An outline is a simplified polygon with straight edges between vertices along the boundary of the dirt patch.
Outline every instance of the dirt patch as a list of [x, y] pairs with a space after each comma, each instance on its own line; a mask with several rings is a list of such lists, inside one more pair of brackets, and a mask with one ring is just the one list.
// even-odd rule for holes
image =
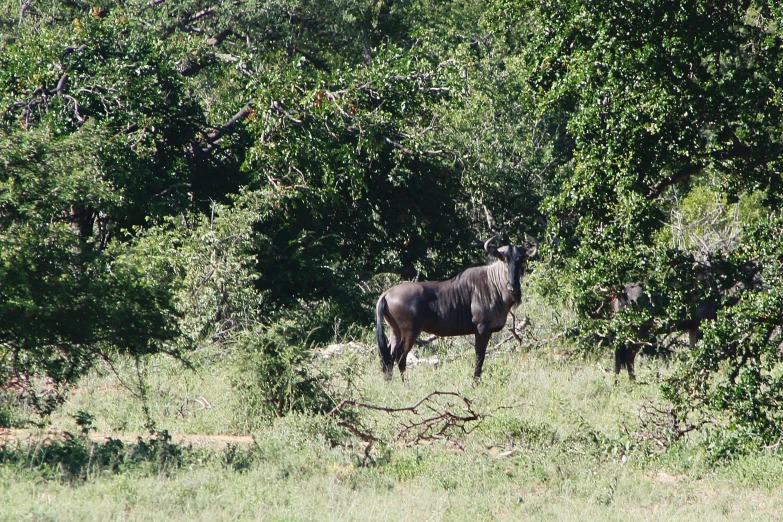
[[658, 472], [652, 477], [656, 482], [660, 484], [678, 484], [683, 480], [687, 478], [684, 474], [671, 474], [664, 472]]
[[[171, 434], [172, 443], [199, 446], [218, 446], [235, 445], [248, 446], [253, 443], [253, 437], [249, 435], [215, 435], [193, 434]], [[20, 442], [33, 444], [53, 440], [63, 440], [65, 432], [54, 430], [47, 430], [41, 431], [33, 430], [0, 428], [0, 445]], [[96, 442], [103, 442], [109, 439], [121, 440], [124, 444], [134, 443], [140, 439], [148, 439], [150, 434], [118, 433], [105, 434], [101, 433], [90, 433], [89, 438]]]

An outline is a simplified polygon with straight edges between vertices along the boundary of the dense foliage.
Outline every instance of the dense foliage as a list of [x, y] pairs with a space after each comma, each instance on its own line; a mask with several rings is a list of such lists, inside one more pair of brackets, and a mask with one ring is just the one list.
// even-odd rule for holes
[[[647, 342], [691, 323], [705, 303], [714, 303], [718, 317], [708, 323], [705, 339], [686, 355], [690, 369], [667, 385], [683, 416], [694, 410], [707, 417], [716, 410], [727, 412], [732, 428], [749, 431], [773, 443], [781, 427], [770, 418], [777, 395], [774, 383], [782, 361], [777, 351], [783, 315], [774, 298], [782, 259], [768, 249], [781, 238], [775, 210], [783, 193], [781, 183], [783, 100], [783, 35], [780, 30], [780, 9], [776, 2], [703, 2], [698, 0], [681, 2], [675, 10], [669, 2], [645, 1], [591, 3], [547, 2], [536, 10], [539, 27], [526, 48], [527, 82], [537, 98], [536, 108], [544, 117], [566, 117], [566, 135], [573, 140], [572, 171], [562, 178], [560, 191], [545, 202], [551, 240], [566, 269], [574, 272], [582, 312], [594, 319], [592, 331], [614, 332], [618, 338]], [[743, 194], [764, 193], [757, 224], [733, 241], [665, 241], [698, 224], [681, 221], [680, 202], [706, 189], [727, 195], [726, 205], [738, 202]], [[646, 301], [612, 316], [608, 302], [619, 294], [624, 284], [639, 281], [646, 287]], [[728, 376], [731, 387], [719, 385]]]
[[[98, 360], [227, 342], [243, 331], [266, 331], [255, 351], [272, 357], [253, 370], [261, 383], [278, 362], [301, 373], [294, 381], [309, 387], [304, 360], [270, 325], [293, 321], [318, 338], [330, 321], [367, 322], [379, 278], [439, 278], [483, 257], [475, 242], [496, 234], [517, 244], [536, 236], [542, 244], [540, 292], [571, 294], [583, 320], [577, 333], [582, 342], [611, 339], [658, 342], [674, 338], [708, 302], [718, 313], [704, 321], [697, 345], [682, 350], [682, 365], [665, 389], [682, 419], [711, 419], [718, 411], [733, 431], [769, 444], [777, 438], [782, 308], [779, 204], [783, 195], [783, 9], [771, 0], [728, 2], [643, 0], [583, 2], [567, 1], [306, 0], [69, 2], [30, 0], [0, 4], [0, 381], [45, 410], [56, 406], [62, 387], [74, 383]], [[628, 282], [642, 282], [647, 298], [615, 315], [608, 304]], [[294, 396], [280, 397], [277, 413], [298, 407]]]

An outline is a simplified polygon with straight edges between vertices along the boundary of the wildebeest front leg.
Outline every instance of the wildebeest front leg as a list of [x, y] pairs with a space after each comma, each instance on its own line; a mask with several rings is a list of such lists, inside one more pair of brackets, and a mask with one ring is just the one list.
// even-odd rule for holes
[[491, 334], [485, 325], [478, 325], [475, 337], [475, 349], [476, 355], [474, 375], [474, 382], [478, 382], [481, 375], [486, 353], [486, 350]]
[[634, 369], [635, 365], [635, 358], [640, 347], [635, 344], [630, 345], [625, 345], [620, 347], [615, 350], [615, 379], [618, 376], [622, 368], [625, 367], [631, 381], [635, 381], [635, 373]]
[[636, 379], [635, 374], [635, 358], [641, 346], [635, 343], [627, 348], [628, 352], [626, 363], [626, 367], [630, 380], [635, 382]]

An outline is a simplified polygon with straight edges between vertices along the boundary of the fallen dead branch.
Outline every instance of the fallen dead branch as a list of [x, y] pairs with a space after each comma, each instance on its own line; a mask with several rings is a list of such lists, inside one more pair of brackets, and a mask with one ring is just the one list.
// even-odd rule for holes
[[640, 425], [635, 434], [635, 438], [639, 441], [652, 440], [660, 448], [666, 448], [689, 433], [697, 430], [707, 424], [719, 424], [713, 419], [704, 419], [694, 424], [682, 419], [680, 414], [674, 407], [661, 407], [649, 402], [642, 405], [639, 412]]
[[501, 407], [489, 413], [476, 412], [470, 399], [457, 392], [433, 391], [412, 405], [405, 407], [392, 407], [380, 406], [348, 399], [344, 399], [327, 414], [328, 417], [339, 413], [346, 414], [337, 424], [370, 444], [383, 441], [369, 430], [353, 420], [357, 409], [363, 409], [388, 413], [399, 420], [396, 432], [392, 439], [410, 445], [441, 440], [447, 440], [462, 449], [461, 445], [455, 440], [454, 435], [467, 435], [476, 429], [482, 421], [496, 411], [508, 407]]

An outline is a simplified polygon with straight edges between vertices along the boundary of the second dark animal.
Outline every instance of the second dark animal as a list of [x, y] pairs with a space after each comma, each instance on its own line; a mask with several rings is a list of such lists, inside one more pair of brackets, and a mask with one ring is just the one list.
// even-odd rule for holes
[[[673, 332], [688, 332], [689, 344], [692, 348], [700, 340], [702, 324], [706, 321], [715, 320], [721, 309], [735, 305], [743, 291], [759, 290], [763, 285], [763, 281], [759, 278], [760, 267], [755, 263], [751, 262], [735, 265], [725, 262], [717, 266], [701, 265], [694, 278], [694, 282], [706, 283], [710, 291], [708, 295], [693, 300], [685, 317], [673, 322], [662, 321], [657, 330], [652, 322], [642, 324], [636, 327], [634, 339], [617, 340], [614, 334], [609, 336], [609, 343], [615, 345], [615, 375], [617, 376], [624, 367], [627, 371], [631, 381], [635, 380], [635, 359], [640, 349], [647, 345], [655, 345], [657, 336]], [[613, 315], [626, 308], [651, 306], [651, 297], [645, 290], [642, 283], [637, 282], [624, 285], [619, 294], [610, 298], [610, 309]]]

